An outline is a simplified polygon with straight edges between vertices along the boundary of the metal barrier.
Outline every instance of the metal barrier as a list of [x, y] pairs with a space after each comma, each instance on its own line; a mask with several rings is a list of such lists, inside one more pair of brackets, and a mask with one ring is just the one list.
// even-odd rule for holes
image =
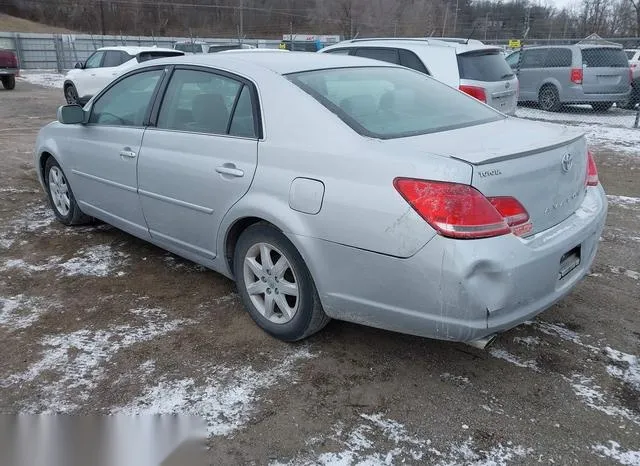
[[[74, 67], [75, 63], [86, 60], [97, 48], [109, 46], [153, 46], [171, 48], [176, 41], [189, 40], [191, 38], [179, 37], [152, 37], [100, 35], [71, 34], [0, 33], [0, 48], [16, 51], [22, 70], [36, 69], [64, 71]], [[281, 40], [245, 39], [242, 42], [260, 48], [278, 48]], [[203, 41], [214, 44], [228, 44], [232, 42], [237, 43], [238, 38], [223, 38], [207, 39], [197, 38]]]

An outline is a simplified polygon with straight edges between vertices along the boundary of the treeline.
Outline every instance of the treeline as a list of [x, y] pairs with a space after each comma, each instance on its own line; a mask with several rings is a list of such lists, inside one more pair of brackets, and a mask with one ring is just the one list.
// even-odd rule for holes
[[583, 0], [571, 9], [556, 9], [549, 0], [546, 6], [527, 0], [246, 0], [4, 0], [0, 7], [1, 12], [81, 32], [97, 34], [166, 35], [202, 37], [233, 36], [275, 38], [287, 33], [306, 34], [339, 34], [347, 38], [355, 36], [454, 36], [488, 39], [529, 38], [581, 38], [593, 33], [606, 37], [640, 37], [640, 0]]

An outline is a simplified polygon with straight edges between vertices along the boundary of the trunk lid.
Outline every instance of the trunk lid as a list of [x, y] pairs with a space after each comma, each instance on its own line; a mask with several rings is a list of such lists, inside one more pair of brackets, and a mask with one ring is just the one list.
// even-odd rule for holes
[[629, 65], [627, 57], [624, 51], [619, 48], [601, 47], [599, 48], [588, 48], [582, 49], [583, 79], [583, 89], [586, 94], [600, 94], [623, 93], [629, 90]]
[[528, 210], [533, 227], [531, 235], [550, 228], [572, 215], [583, 201], [586, 191], [587, 153], [586, 140], [582, 134], [566, 127], [508, 118], [500, 121], [445, 132], [388, 141], [399, 146], [390, 149], [396, 151], [419, 150], [464, 161], [472, 165], [473, 172], [471, 184], [486, 196], [513, 196]]

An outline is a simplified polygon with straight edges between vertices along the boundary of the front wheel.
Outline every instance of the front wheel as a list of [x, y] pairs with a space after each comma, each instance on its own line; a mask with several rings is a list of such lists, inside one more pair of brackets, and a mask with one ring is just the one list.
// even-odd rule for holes
[[53, 157], [49, 157], [45, 165], [44, 178], [48, 196], [51, 207], [59, 221], [66, 225], [76, 225], [89, 223], [91, 218], [83, 213], [80, 209], [72, 192], [71, 187], [62, 169], [58, 163]]
[[3, 86], [6, 90], [13, 90], [15, 87], [16, 83], [15, 76], [11, 75], [12, 76], [5, 76], [1, 78]]
[[257, 325], [274, 337], [286, 341], [295, 341], [303, 339], [322, 329], [330, 320], [323, 310], [312, 278], [302, 258], [291, 242], [276, 228], [268, 224], [258, 223], [247, 228], [239, 238], [234, 255], [234, 270], [238, 291], [245, 307]]

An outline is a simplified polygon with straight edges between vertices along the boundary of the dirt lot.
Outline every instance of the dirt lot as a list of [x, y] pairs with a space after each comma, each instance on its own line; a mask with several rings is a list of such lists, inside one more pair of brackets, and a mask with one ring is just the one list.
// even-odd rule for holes
[[55, 222], [35, 177], [31, 153], [38, 128], [53, 118], [62, 98], [61, 91], [19, 82], [15, 92], [0, 91], [0, 147], [0, 339], [3, 343], [0, 365], [0, 408], [1, 412], [130, 413], [187, 413], [204, 415], [209, 427], [212, 464], [534, 464], [640, 464], [640, 155], [595, 147], [602, 181], [610, 197], [610, 213], [595, 268], [570, 296], [532, 322], [502, 334], [489, 350], [417, 338], [335, 321], [314, 338], [296, 345], [281, 343], [261, 333], [241, 307], [232, 282], [105, 225], [68, 229]]

